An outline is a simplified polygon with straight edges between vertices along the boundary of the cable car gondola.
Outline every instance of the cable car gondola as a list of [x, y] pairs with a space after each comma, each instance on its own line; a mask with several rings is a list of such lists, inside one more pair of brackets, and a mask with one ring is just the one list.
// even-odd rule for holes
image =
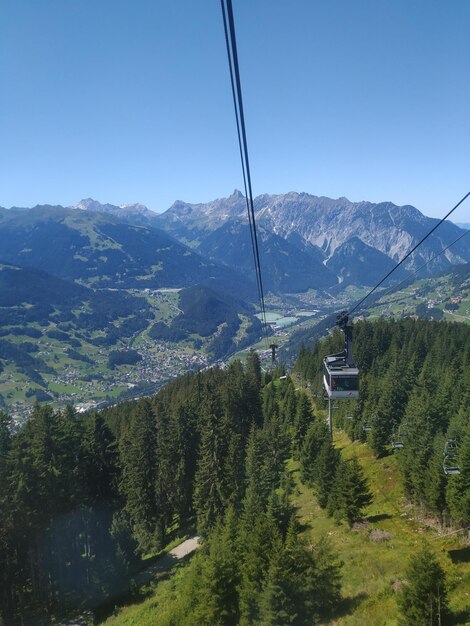
[[348, 317], [347, 312], [341, 312], [337, 318], [337, 325], [344, 331], [345, 339], [344, 350], [340, 353], [326, 356], [323, 361], [324, 367], [324, 373], [323, 380], [326, 394], [329, 399], [355, 399], [359, 398], [359, 371], [353, 359], [352, 352], [352, 327], [348, 322]]

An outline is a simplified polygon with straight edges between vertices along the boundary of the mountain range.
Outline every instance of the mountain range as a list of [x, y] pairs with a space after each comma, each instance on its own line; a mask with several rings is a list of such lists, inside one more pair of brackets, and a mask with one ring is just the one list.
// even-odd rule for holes
[[[251, 304], [256, 301], [251, 240], [244, 196], [236, 190], [231, 196], [198, 205], [179, 201], [159, 215], [140, 204], [120, 205], [104, 204], [88, 198], [71, 207], [45, 205], [27, 208], [0, 209], [0, 405], [19, 406], [29, 398], [69, 400], [85, 397], [101, 398], [129, 391], [129, 385], [158, 384], [162, 379], [256, 342], [262, 331]], [[322, 298], [332, 310], [340, 298], [351, 298], [349, 287], [367, 288], [375, 283], [438, 222], [410, 206], [398, 207], [391, 203], [351, 202], [345, 198], [333, 199], [292, 192], [284, 195], [260, 195], [254, 200], [264, 290], [288, 308], [300, 301], [302, 292], [312, 305]], [[470, 260], [470, 240], [458, 226], [447, 221], [423, 244], [407, 265], [408, 272], [439, 255], [426, 268], [429, 275], [446, 272], [458, 263], [468, 273], [464, 264]]]
[[198, 283], [207, 285], [215, 289], [229, 289], [240, 297], [251, 298], [255, 295], [254, 284], [230, 268], [200, 255], [161, 230], [133, 224], [120, 220], [108, 212], [82, 210], [44, 205], [27, 210], [17, 209], [0, 212], [0, 261], [24, 267], [34, 267], [64, 279], [74, 280], [96, 288], [131, 288], [188, 287]]
[[[237, 189], [231, 196], [204, 203], [192, 204], [178, 200], [165, 212], [157, 214], [141, 204], [111, 205], [88, 198], [71, 207], [37, 206], [31, 209], [0, 209], [0, 260], [23, 266], [37, 267], [60, 277], [99, 287], [186, 287], [199, 283], [246, 298], [254, 297], [252, 249], [245, 198]], [[260, 255], [265, 289], [274, 293], [297, 293], [311, 289], [341, 288], [350, 285], [370, 286], [393, 267], [437, 222], [409, 205], [397, 206], [392, 203], [351, 202], [345, 197], [334, 199], [302, 193], [291, 192], [283, 195], [261, 195], [255, 198], [254, 205], [260, 243]], [[453, 244], [462, 234], [462, 229], [450, 222], [445, 222], [410, 258], [405, 266], [409, 271], [428, 262], [427, 275], [443, 272], [453, 265], [470, 261], [470, 240], [464, 238]]]
[[[397, 206], [390, 202], [377, 203], [363, 202], [354, 203], [345, 198], [332, 199], [303, 193], [290, 192], [282, 195], [262, 195], [255, 198], [254, 207], [257, 225], [271, 236], [281, 238], [302, 252], [302, 258], [308, 265], [299, 265], [298, 271], [315, 274], [318, 284], [326, 278], [317, 267], [322, 263], [339, 282], [370, 285], [408, 252], [439, 220], [425, 216], [411, 205]], [[155, 219], [155, 223], [177, 239], [216, 258], [221, 257], [216, 242], [225, 235], [226, 224], [234, 221], [239, 224], [247, 222], [245, 198], [238, 190], [229, 197], [202, 204], [191, 204], [179, 201]], [[411, 257], [407, 265], [409, 270], [428, 262], [462, 234], [462, 229], [450, 222], [445, 222]], [[435, 259], [428, 267], [428, 273], [436, 273], [456, 264], [470, 261], [470, 241], [463, 239]]]

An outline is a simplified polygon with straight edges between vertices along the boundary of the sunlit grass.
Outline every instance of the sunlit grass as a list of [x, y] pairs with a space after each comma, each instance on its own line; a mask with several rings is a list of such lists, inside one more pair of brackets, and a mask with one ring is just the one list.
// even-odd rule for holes
[[[377, 460], [367, 446], [358, 442], [351, 442], [344, 433], [337, 432], [334, 436], [335, 443], [345, 458], [358, 457], [374, 497], [374, 502], [367, 508], [365, 524], [351, 531], [345, 524], [339, 526], [319, 507], [311, 490], [300, 483], [298, 473], [294, 471], [297, 481], [295, 500], [299, 517], [305, 527], [304, 534], [310, 543], [315, 544], [323, 536], [328, 536], [338, 556], [343, 563], [343, 595], [346, 601], [344, 614], [339, 615], [331, 624], [352, 626], [397, 625], [399, 616], [394, 587], [405, 578], [405, 571], [410, 558], [425, 540], [431, 545], [446, 572], [449, 585], [450, 608], [455, 612], [470, 613], [470, 562], [453, 564], [447, 552], [464, 547], [456, 536], [443, 536], [420, 520], [413, 518], [405, 500], [395, 456], [391, 456]], [[380, 543], [371, 541], [370, 534], [376, 528], [391, 534], [389, 540]]]

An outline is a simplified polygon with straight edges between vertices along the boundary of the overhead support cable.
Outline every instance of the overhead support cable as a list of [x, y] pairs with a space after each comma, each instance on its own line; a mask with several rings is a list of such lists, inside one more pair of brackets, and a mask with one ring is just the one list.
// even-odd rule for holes
[[435, 226], [434, 226], [394, 267], [369, 291], [353, 308], [349, 310], [347, 314], [350, 315], [361, 306], [362, 303], [372, 295], [380, 285], [382, 285], [415, 251], [450, 215], [470, 196], [470, 190]]
[[268, 336], [263, 284], [261, 268], [253, 198], [246, 131], [241, 84], [232, 5], [232, 0], [221, 0], [221, 4], [230, 75], [238, 138], [247, 210], [255, 269], [257, 286], [264, 333], [266, 340]]

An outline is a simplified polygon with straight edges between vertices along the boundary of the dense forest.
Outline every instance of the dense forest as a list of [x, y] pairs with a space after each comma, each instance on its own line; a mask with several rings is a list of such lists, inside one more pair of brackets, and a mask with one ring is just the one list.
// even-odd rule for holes
[[[398, 321], [360, 321], [354, 325], [354, 355], [361, 372], [359, 403], [342, 403], [336, 412], [336, 425], [346, 430], [351, 438], [367, 441], [378, 457], [391, 453], [394, 445], [407, 497], [425, 510], [439, 517], [442, 524], [451, 524], [468, 527], [470, 522], [470, 328], [464, 324], [408, 319]], [[295, 368], [309, 383], [314, 394], [322, 396], [322, 357], [341, 349], [342, 338], [339, 332], [333, 334], [310, 350], [301, 349]], [[446, 463], [460, 469], [460, 473], [447, 476], [443, 470]]]
[[[310, 625], [334, 619], [341, 604], [341, 563], [327, 539], [306, 546], [293, 503], [293, 468], [299, 468], [302, 482], [312, 488], [318, 503], [336, 523], [354, 528], [373, 498], [357, 458], [344, 459], [330, 437], [322, 408], [322, 357], [341, 348], [342, 336], [336, 332], [310, 350], [301, 349], [292, 379], [281, 368], [262, 374], [257, 353], [251, 352], [244, 367], [238, 360], [224, 369], [214, 368], [176, 379], [155, 396], [83, 416], [38, 405], [22, 431], [12, 433], [9, 415], [0, 412], [0, 623], [13, 624], [30, 615], [63, 615], [86, 607], [95, 608], [128, 593], [145, 556], [156, 553], [176, 537], [196, 533], [201, 536], [201, 547], [187, 566], [178, 571], [164, 591], [151, 623], [157, 626], [261, 624]], [[470, 402], [470, 330], [465, 325], [409, 320], [390, 322], [380, 321], [354, 324], [354, 351], [361, 373], [361, 399], [356, 404], [345, 402], [335, 411], [337, 424], [353, 439], [367, 442], [379, 458], [392, 453], [392, 442], [399, 439], [403, 445], [395, 451], [408, 499], [439, 518], [443, 525], [470, 525], [470, 431], [467, 415]], [[425, 550], [408, 570], [433, 574], [428, 583], [430, 598], [421, 614], [445, 607], [441, 570]], [[461, 473], [446, 477], [443, 468], [443, 451], [450, 438], [458, 445], [454, 459]], [[404, 614], [420, 602], [406, 600], [420, 591], [408, 585], [398, 601]], [[415, 612], [405, 624], [418, 624]], [[298, 389], [294, 379], [305, 381]]]
[[[61, 614], [77, 607], [94, 606], [127, 590], [131, 575], [139, 568], [141, 555], [158, 552], [177, 532], [198, 531], [204, 543], [181, 585], [171, 619], [163, 623], [251, 624], [284, 610], [296, 615], [295, 624], [310, 624], [333, 609], [340, 595], [339, 566], [327, 543], [308, 549], [303, 545], [289, 496], [293, 484], [284, 462], [292, 455], [292, 442], [300, 439], [313, 415], [305, 396], [299, 406], [292, 380], [262, 378], [258, 356], [252, 352], [244, 369], [238, 361], [223, 370], [217, 368], [184, 377], [170, 384], [152, 399], [131, 402], [80, 418], [70, 409], [56, 413], [48, 405], [38, 406], [22, 431], [12, 434], [7, 414], [0, 414], [0, 578], [1, 610], [5, 624], [30, 614]], [[195, 585], [201, 602], [194, 602]]]

